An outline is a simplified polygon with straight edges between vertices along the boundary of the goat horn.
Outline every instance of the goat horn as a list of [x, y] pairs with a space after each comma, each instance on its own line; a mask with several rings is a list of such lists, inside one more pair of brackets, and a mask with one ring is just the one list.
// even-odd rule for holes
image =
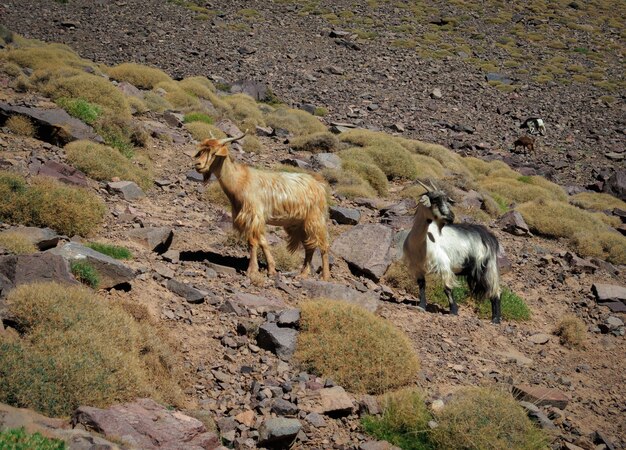
[[213, 131], [209, 131], [209, 134], [211, 139], [215, 139], [215, 137], [212, 132]]
[[432, 187], [433, 191], [438, 191], [438, 190], [432, 181], [433, 180], [429, 180], [430, 184]]
[[417, 181], [422, 187], [426, 189], [426, 192], [431, 192], [431, 189], [429, 187], [419, 180], [417, 180]]
[[246, 131], [241, 134], [240, 136], [234, 137], [226, 138], [219, 140], [219, 143], [223, 145], [224, 144], [239, 140], [246, 136], [246, 135], [248, 131], [246, 128]]

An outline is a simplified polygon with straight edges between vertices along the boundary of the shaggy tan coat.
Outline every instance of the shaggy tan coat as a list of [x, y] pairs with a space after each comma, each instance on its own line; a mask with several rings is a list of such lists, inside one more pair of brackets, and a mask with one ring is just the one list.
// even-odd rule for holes
[[250, 250], [249, 275], [258, 272], [257, 252], [259, 245], [266, 256], [269, 276], [275, 274], [275, 263], [266, 238], [265, 224], [283, 226], [288, 236], [288, 247], [293, 253], [302, 242], [305, 252], [305, 259], [300, 275], [304, 277], [308, 275], [314, 251], [319, 247], [322, 258], [322, 278], [327, 281], [330, 277], [328, 254], [329, 241], [327, 227], [328, 210], [325, 189], [323, 184], [310, 175], [301, 173], [271, 172], [259, 170], [235, 163], [229, 153], [225, 144], [236, 139], [208, 139], [202, 142], [199, 150], [195, 157], [195, 169], [204, 175], [205, 182], [209, 180], [211, 174], [215, 175], [231, 204], [234, 227], [249, 244]]

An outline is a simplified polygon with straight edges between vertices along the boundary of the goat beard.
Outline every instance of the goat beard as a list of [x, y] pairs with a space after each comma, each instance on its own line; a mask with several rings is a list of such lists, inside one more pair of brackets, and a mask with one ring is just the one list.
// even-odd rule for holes
[[211, 175], [210, 171], [208, 171], [203, 173], [203, 183], [207, 185], [210, 179]]

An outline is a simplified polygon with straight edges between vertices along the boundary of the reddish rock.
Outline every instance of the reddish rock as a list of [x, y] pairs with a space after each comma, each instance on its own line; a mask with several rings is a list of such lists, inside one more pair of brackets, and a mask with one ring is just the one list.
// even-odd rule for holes
[[88, 178], [83, 172], [69, 165], [50, 160], [45, 161], [43, 164], [36, 159], [29, 164], [29, 171], [34, 175], [40, 175], [54, 178], [66, 184], [88, 187]]
[[89, 430], [93, 430], [107, 437], [113, 437], [126, 442], [134, 447], [150, 450], [156, 449], [167, 450], [183, 449], [190, 450], [212, 450], [220, 446], [219, 437], [214, 433], [208, 432], [204, 424], [200, 421], [177, 411], [170, 411], [150, 399], [138, 399], [137, 401], [114, 406], [108, 409], [102, 409], [85, 406], [79, 407], [72, 416], [72, 423], [74, 427], [80, 424]]
[[560, 409], [565, 409], [570, 400], [564, 393], [557, 389], [548, 388], [537, 386], [517, 385], [513, 387], [513, 395], [519, 400], [527, 401], [536, 405], [537, 406], [554, 406]]

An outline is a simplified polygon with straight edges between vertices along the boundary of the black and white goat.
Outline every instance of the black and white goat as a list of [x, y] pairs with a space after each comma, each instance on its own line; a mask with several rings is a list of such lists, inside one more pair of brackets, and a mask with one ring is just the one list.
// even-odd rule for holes
[[445, 193], [433, 187], [432, 190], [420, 182], [427, 191], [419, 200], [412, 228], [404, 243], [404, 257], [410, 273], [417, 281], [420, 292], [420, 307], [426, 310], [425, 281], [426, 274], [434, 274], [442, 279], [445, 292], [450, 303], [450, 314], [458, 314], [458, 307], [453, 298], [452, 289], [456, 283], [456, 275], [465, 276], [472, 294], [479, 299], [489, 298], [491, 302], [493, 323], [500, 323], [501, 315], [499, 275], [497, 257], [499, 245], [496, 237], [483, 226], [472, 224], [453, 224], [454, 216], [450, 206], [451, 201]]

